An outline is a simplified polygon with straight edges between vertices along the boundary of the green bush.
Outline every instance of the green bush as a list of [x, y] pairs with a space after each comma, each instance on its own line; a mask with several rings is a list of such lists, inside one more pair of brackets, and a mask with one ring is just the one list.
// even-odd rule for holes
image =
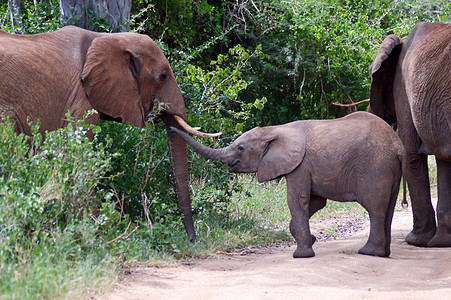
[[[10, 294], [36, 297], [40, 292], [44, 298], [52, 297], [52, 293], [61, 293], [75, 278], [70, 276], [61, 280], [64, 284], [60, 287], [56, 286], [45, 295], [45, 282], [41, 282], [32, 274], [45, 266], [48, 271], [48, 276], [62, 276], [57, 270], [65, 270], [75, 276], [80, 276], [76, 270], [80, 264], [97, 262], [96, 268], [100, 266], [102, 261], [110, 261], [107, 244], [119, 234], [118, 222], [126, 221], [115, 208], [111, 193], [97, 188], [101, 180], [110, 168], [111, 157], [106, 151], [107, 145], [96, 141], [90, 142], [86, 135], [87, 130], [98, 131], [97, 127], [84, 125], [83, 121], [78, 122], [70, 121], [67, 127], [45, 134], [45, 139], [38, 133], [39, 125], [28, 124], [32, 127], [32, 136], [17, 135], [8, 119], [4, 119], [0, 124], [0, 200], [2, 208], [0, 214], [0, 294]], [[42, 279], [52, 284], [57, 278]]]
[[13, 27], [8, 10], [9, 4], [4, 4], [0, 6], [0, 15], [5, 14], [1, 17], [0, 24], [2, 29], [17, 33], [24, 33], [31, 34], [57, 30], [63, 26], [59, 18], [59, 5], [57, 0], [29, 1], [28, 0], [15, 2], [19, 5], [19, 10], [16, 10], [15, 23]]

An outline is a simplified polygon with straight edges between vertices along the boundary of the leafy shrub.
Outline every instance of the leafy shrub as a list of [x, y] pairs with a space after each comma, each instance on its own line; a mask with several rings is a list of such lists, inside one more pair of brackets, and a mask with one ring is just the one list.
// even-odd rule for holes
[[[165, 130], [161, 123], [156, 126], [148, 125], [146, 129], [142, 129], [113, 122], [99, 122], [103, 132], [97, 137], [103, 143], [111, 138], [111, 145], [108, 150], [111, 154], [115, 153], [112, 163], [110, 172], [111, 176], [102, 181], [102, 186], [106, 189], [114, 190], [122, 202], [122, 209], [136, 222], [140, 223], [145, 227], [152, 227], [153, 233], [158, 234], [159, 224], [164, 224], [169, 233], [178, 227], [182, 230], [181, 220], [175, 200], [175, 193], [173, 189], [170, 168], [169, 156], [167, 155], [166, 136]], [[153, 238], [154, 242], [158, 244], [158, 238]]]
[[266, 102], [266, 98], [258, 99], [251, 103], [245, 103], [239, 97], [240, 92], [246, 89], [250, 83], [245, 79], [243, 74], [250, 66], [250, 60], [265, 57], [261, 50], [261, 46], [257, 46], [254, 52], [248, 51], [239, 44], [229, 49], [227, 55], [219, 54], [216, 60], [212, 60], [207, 70], [204, 69], [200, 66], [195, 66], [189, 63], [186, 67], [183, 87], [188, 93], [187, 101], [190, 112], [190, 118], [193, 124], [202, 124], [207, 128], [213, 128], [225, 132], [227, 136], [235, 136], [241, 134], [245, 126], [246, 122], [251, 116], [253, 109], [257, 109], [261, 110]]
[[8, 6], [12, 3], [4, 4], [1, 8], [5, 15], [0, 23], [2, 29], [17, 33], [25, 33], [29, 34], [46, 32], [49, 31], [53, 31], [63, 26], [59, 18], [59, 5], [57, 0], [29, 1], [16, 1], [17, 7], [11, 8], [14, 12], [14, 22], [9, 19]]
[[[0, 294], [10, 292], [16, 288], [28, 294], [31, 288], [35, 292], [42, 291], [42, 285], [34, 286], [31, 281], [37, 279], [30, 275], [41, 262], [44, 253], [53, 253], [50, 257], [44, 256], [46, 260], [50, 259], [48, 267], [69, 269], [72, 264], [76, 264], [88, 258], [101, 261], [108, 257], [108, 253], [100, 249], [106, 249], [109, 241], [119, 234], [119, 223], [127, 220], [115, 208], [111, 193], [97, 188], [101, 179], [110, 168], [111, 158], [105, 149], [109, 146], [98, 142], [90, 142], [86, 134], [86, 130], [99, 131], [97, 127], [84, 125], [83, 121], [76, 122], [70, 121], [67, 127], [45, 134], [45, 141], [39, 132], [39, 124], [30, 124], [32, 133], [31, 137], [21, 134], [17, 135], [8, 119], [4, 119], [0, 124], [0, 200], [2, 207], [0, 211]], [[92, 252], [100, 254], [93, 256]]]
[[10, 123], [7, 119], [1, 126], [2, 130], [2, 138], [0, 160], [2, 197], [7, 204], [14, 208], [13, 213], [19, 214], [8, 220], [11, 225], [16, 219], [20, 228], [28, 228], [32, 231], [39, 229], [48, 230], [53, 226], [65, 226], [72, 223], [84, 220], [87, 216], [90, 205], [95, 206], [96, 195], [94, 189], [100, 179], [109, 168], [109, 158], [106, 154], [104, 144], [97, 144], [94, 151], [86, 135], [88, 129], [96, 131], [95, 127], [89, 128], [81, 123], [69, 123], [67, 127], [54, 132], [47, 133], [44, 141], [38, 131], [39, 125], [32, 126], [32, 137], [21, 134], [16, 136]]

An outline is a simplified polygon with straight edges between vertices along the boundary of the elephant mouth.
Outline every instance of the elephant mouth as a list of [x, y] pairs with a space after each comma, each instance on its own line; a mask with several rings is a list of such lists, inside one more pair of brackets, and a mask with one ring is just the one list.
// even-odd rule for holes
[[244, 166], [241, 160], [237, 159], [233, 161], [231, 162], [233, 163], [229, 164], [229, 172], [234, 173], [253, 173], [249, 171], [247, 167]]
[[234, 167], [239, 163], [239, 160], [235, 160], [233, 161], [229, 164], [230, 169], [231, 168]]
[[238, 160], [240, 159], [236, 159], [232, 161], [233, 162], [228, 163], [229, 167], [229, 171], [231, 172], [235, 172], [233, 171], [236, 170], [240, 161]]
[[123, 123], [121, 117], [116, 117], [116, 118], [109, 115], [103, 113], [99, 113], [100, 119], [108, 121], [112, 121], [120, 123]]

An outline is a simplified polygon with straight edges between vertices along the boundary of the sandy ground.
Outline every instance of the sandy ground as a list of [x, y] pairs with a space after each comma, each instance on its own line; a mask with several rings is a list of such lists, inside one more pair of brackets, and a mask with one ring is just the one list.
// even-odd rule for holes
[[304, 259], [292, 259], [295, 246], [291, 246], [253, 249], [244, 255], [231, 255], [219, 254], [212, 257], [176, 267], [153, 267], [136, 269], [111, 293], [104, 295], [99, 299], [117, 300], [125, 299], [302, 299], [451, 299], [451, 248], [420, 248], [407, 245], [404, 241], [404, 237], [412, 229], [412, 215], [409, 209], [395, 212], [392, 229], [391, 258], [383, 258], [358, 255], [357, 251], [366, 241], [369, 231], [367, 222], [363, 230], [352, 236], [339, 240], [317, 242], [314, 246], [316, 257]]

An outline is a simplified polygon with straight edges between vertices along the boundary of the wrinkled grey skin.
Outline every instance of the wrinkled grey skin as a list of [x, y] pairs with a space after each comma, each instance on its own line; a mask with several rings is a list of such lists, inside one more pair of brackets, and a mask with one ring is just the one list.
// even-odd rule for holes
[[[411, 198], [414, 220], [413, 229], [406, 237], [406, 241], [411, 245], [434, 247], [451, 247], [451, 24], [431, 23], [418, 23], [406, 38], [401, 39], [393, 35], [387, 36], [379, 48], [377, 55], [369, 69], [372, 80], [370, 106], [370, 111], [392, 124], [397, 123], [399, 135], [406, 149], [408, 163], [404, 175], [407, 181]], [[427, 161], [427, 155], [435, 155], [437, 164], [438, 192], [437, 217], [437, 226], [431, 200]]]
[[358, 252], [362, 254], [380, 256], [390, 256], [391, 223], [400, 183], [404, 153], [403, 145], [391, 127], [378, 117], [366, 112], [357, 112], [343, 118], [332, 120], [316, 120], [298, 121], [278, 126], [258, 127], [246, 132], [230, 145], [222, 149], [212, 149], [204, 146], [177, 129], [170, 129], [182, 137], [199, 153], [206, 158], [227, 163], [230, 167], [230, 172], [241, 173], [257, 173], [258, 181], [262, 183], [285, 175], [287, 183], [287, 199], [291, 215], [290, 230], [297, 243], [297, 248], [293, 255], [295, 258], [315, 256], [312, 245], [316, 239], [310, 234], [309, 218], [317, 211], [326, 205], [326, 198], [342, 202], [357, 201], [369, 212], [371, 227], [368, 241]]
[[86, 121], [95, 125], [99, 118], [116, 121], [143, 128], [156, 98], [165, 103], [165, 108], [161, 116], [167, 128], [169, 154], [178, 204], [183, 215], [185, 228], [192, 241], [195, 237], [188, 183], [187, 148], [186, 142], [176, 135], [169, 132], [169, 127], [173, 126], [181, 129], [173, 116], [178, 116], [186, 121], [185, 103], [173, 73], [166, 58], [159, 47], [146, 35], [130, 33], [119, 33], [107, 34], [88, 31], [72, 26], [68, 26], [54, 32], [32, 35], [13, 35], [0, 30], [0, 116], [8, 116], [13, 124], [17, 133], [31, 134], [27, 122], [27, 116], [34, 122], [40, 120], [42, 133], [58, 129], [67, 125], [65, 114], [70, 111], [75, 120], [82, 119], [87, 110], [96, 109], [99, 113], [90, 116]]

